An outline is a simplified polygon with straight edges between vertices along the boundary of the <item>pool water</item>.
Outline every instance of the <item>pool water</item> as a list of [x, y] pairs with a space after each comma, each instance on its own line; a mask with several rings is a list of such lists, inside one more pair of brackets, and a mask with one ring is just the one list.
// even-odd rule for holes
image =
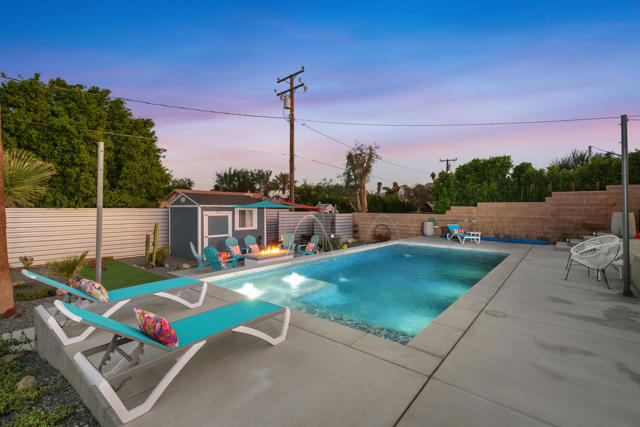
[[504, 259], [506, 254], [440, 248], [401, 244], [394, 244], [389, 246], [244, 276], [214, 283], [250, 296], [285, 306], [377, 335], [401, 343], [406, 343]]

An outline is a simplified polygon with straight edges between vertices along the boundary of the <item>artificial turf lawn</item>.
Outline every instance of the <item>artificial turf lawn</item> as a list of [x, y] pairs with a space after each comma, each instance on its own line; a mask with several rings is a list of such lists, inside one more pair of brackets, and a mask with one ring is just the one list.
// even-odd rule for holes
[[[140, 268], [134, 267], [119, 261], [111, 259], [107, 259], [103, 261], [106, 269], [102, 271], [102, 277], [101, 284], [108, 290], [117, 289], [140, 284], [162, 280], [167, 278]], [[94, 262], [87, 262], [78, 275], [88, 279], [95, 280], [95, 268], [90, 267]]]

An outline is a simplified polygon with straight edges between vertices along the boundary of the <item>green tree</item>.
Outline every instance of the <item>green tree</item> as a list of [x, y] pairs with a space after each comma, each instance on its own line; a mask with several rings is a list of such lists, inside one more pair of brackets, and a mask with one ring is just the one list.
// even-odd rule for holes
[[256, 183], [251, 171], [243, 168], [241, 169], [230, 168], [226, 171], [216, 173], [215, 182], [213, 188], [214, 191], [245, 192], [256, 192]]
[[607, 157], [597, 155], [592, 157], [591, 161], [580, 166], [574, 171], [576, 185], [576, 189], [580, 191], [594, 191], [598, 189], [598, 184], [600, 190], [604, 190], [606, 185], [617, 184], [621, 184], [621, 162], [619, 158]]
[[574, 171], [579, 167], [584, 164], [588, 162], [588, 152], [583, 150], [574, 149], [567, 155], [562, 157], [555, 160], [551, 162], [550, 166], [554, 166], [560, 169], [564, 169]]
[[378, 144], [368, 145], [357, 143], [347, 152], [346, 159], [346, 163], [344, 175], [345, 185], [347, 188], [355, 193], [355, 204], [354, 209], [358, 212], [367, 212], [368, 209], [366, 185], [369, 180], [371, 172], [375, 163], [380, 157], [377, 152], [379, 148]]
[[172, 177], [168, 184], [163, 191], [164, 194], [167, 195], [175, 189], [179, 189], [190, 190], [196, 185], [193, 180], [189, 178], [178, 178]]
[[271, 190], [270, 180], [271, 178], [272, 172], [271, 170], [255, 169], [252, 172], [256, 185], [257, 192], [263, 196], [267, 196]]
[[[97, 140], [103, 140], [105, 144], [105, 163], [104, 202], [106, 207], [156, 207], [171, 176], [162, 164], [164, 150], [157, 146], [153, 120], [134, 117], [122, 100], [111, 98], [109, 90], [96, 87], [87, 88], [80, 84], [69, 84], [61, 78], [52, 79], [45, 85], [36, 73], [31, 79], [3, 82], [0, 86], [0, 102], [4, 109], [2, 128], [5, 146], [9, 149], [19, 148], [33, 152], [39, 158], [54, 165], [56, 172], [44, 197], [38, 206], [47, 207], [81, 207], [96, 206]], [[133, 135], [137, 137], [119, 136], [115, 134]]]

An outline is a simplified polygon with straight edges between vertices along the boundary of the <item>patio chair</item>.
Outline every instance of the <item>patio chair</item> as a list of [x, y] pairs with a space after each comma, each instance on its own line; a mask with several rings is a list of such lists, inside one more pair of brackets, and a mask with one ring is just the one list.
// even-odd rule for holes
[[305, 244], [299, 245], [296, 251], [296, 253], [304, 256], [309, 255], [311, 255], [317, 252], [318, 252], [318, 248], [319, 236], [317, 235], [313, 235], [309, 243]]
[[[257, 244], [255, 237], [252, 235], [248, 235], [244, 237], [245, 249], [245, 253], [252, 253], [259, 252], [260, 250]], [[256, 245], [253, 248], [255, 249], [252, 249], [252, 245]]]
[[205, 259], [205, 258], [202, 254], [198, 254], [193, 243], [194, 242], [190, 242], [190, 247], [193, 255], [197, 261], [198, 263], [196, 274], [198, 274], [200, 270], [200, 268], [209, 264]]
[[[249, 299], [201, 313], [170, 323], [178, 337], [179, 343], [177, 347], [168, 347], [154, 340], [143, 333], [137, 328], [60, 301], [55, 301], [56, 308], [70, 319], [107, 332], [113, 335], [110, 341], [99, 346], [75, 353], [74, 360], [79, 369], [100, 392], [120, 419], [122, 423], [126, 423], [150, 411], [158, 399], [188, 362], [207, 342], [234, 332], [252, 335], [265, 341], [274, 346], [286, 340], [290, 317], [289, 308], [262, 301]], [[146, 369], [156, 367], [159, 363], [174, 359], [175, 362], [142, 404], [128, 410], [116, 392], [129, 379]], [[272, 317], [284, 313], [283, 325], [279, 336], [273, 337], [245, 325], [254, 322]], [[152, 356], [151, 360], [140, 360], [146, 346], [160, 351], [159, 355], [157, 351], [144, 352]], [[96, 366], [87, 358], [102, 353], [101, 361]], [[121, 346], [134, 342], [136, 347], [128, 351]], [[104, 369], [113, 356], [115, 358], [108, 371]], [[116, 358], [118, 352], [122, 357]]]
[[582, 251], [589, 248], [604, 244], [620, 242], [620, 240], [617, 236], [613, 235], [602, 235], [583, 241], [578, 244], [571, 247], [568, 259], [564, 269], [568, 269], [570, 264], [571, 258], [574, 254]]
[[596, 278], [598, 281], [601, 274], [608, 289], [610, 288], [605, 272], [606, 268], [618, 257], [620, 246], [618, 242], [611, 242], [593, 246], [589, 246], [572, 254], [567, 271], [564, 279], [567, 280], [573, 263], [585, 266], [587, 269], [588, 274], [591, 269], [596, 270]]
[[228, 252], [231, 257], [232, 261], [232, 266], [235, 267], [238, 265], [238, 261], [245, 258], [244, 257], [243, 251], [240, 247], [238, 240], [234, 237], [230, 236], [225, 240], [225, 244]]
[[283, 235], [282, 239], [282, 243], [281, 245], [282, 249], [289, 250], [295, 250], [294, 238], [294, 234], [292, 233], [287, 233]]
[[481, 239], [481, 232], [468, 232], [463, 230], [459, 225], [455, 224], [448, 224], [449, 233], [447, 233], [447, 240], [451, 240], [454, 236], [458, 239], [461, 244], [464, 244], [467, 239], [479, 244]]
[[207, 261], [211, 267], [211, 271], [220, 271], [224, 269], [228, 268], [229, 264], [235, 266], [233, 258], [224, 259], [216, 249], [210, 246], [206, 246], [203, 251], [205, 258], [206, 256]]
[[[108, 291], [109, 302], [105, 303], [79, 290], [35, 273], [22, 269], [22, 274], [28, 278], [66, 292], [65, 299], [70, 301], [72, 296], [77, 297], [83, 307], [96, 304], [108, 307], [103, 316], [107, 318], [132, 300], [146, 296], [153, 295], [173, 300], [191, 308], [199, 307], [203, 303], [207, 288], [207, 282], [185, 277], [181, 277], [121, 288]], [[64, 345], [68, 345], [83, 341], [93, 332], [95, 328], [89, 327], [80, 334], [74, 337], [69, 337], [62, 328], [67, 324], [60, 324], [55, 318], [57, 310], [52, 313], [45, 310], [46, 314], [43, 318]], [[194, 287], [196, 285], [201, 285], [200, 295], [197, 301], [192, 303], [179, 296], [183, 290]], [[178, 291], [177, 295], [168, 293], [170, 291]]]

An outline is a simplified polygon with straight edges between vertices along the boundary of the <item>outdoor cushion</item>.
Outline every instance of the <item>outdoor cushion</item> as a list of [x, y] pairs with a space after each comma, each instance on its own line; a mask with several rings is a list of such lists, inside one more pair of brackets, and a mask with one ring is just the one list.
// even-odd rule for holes
[[219, 252], [219, 261], [221, 261], [221, 265], [223, 269], [226, 269], [227, 267], [227, 263], [223, 261], [227, 261], [229, 258], [229, 254], [226, 252]]
[[306, 251], [308, 252], [312, 252], [314, 250], [315, 244], [316, 243], [310, 242], [309, 242], [306, 247]]
[[237, 245], [233, 245], [235, 246], [230, 246], [229, 249], [233, 255], [233, 256], [237, 256], [241, 255], [241, 250], [239, 246]]
[[162, 344], [173, 348], [179, 346], [179, 340], [174, 329], [169, 322], [165, 319], [150, 312], [134, 307], [134, 311], [141, 331], [149, 337]]
[[86, 294], [104, 303], [109, 303], [109, 296], [106, 289], [99, 283], [92, 280], [86, 279], [82, 279], [79, 286], [79, 289]]
[[251, 253], [258, 253], [260, 250], [259, 246], [256, 244], [250, 244], [249, 246]]

